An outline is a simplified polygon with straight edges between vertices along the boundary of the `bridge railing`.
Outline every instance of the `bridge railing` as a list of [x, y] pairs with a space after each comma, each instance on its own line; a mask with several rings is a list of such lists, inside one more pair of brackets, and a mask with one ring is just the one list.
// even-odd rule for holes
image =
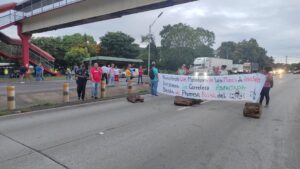
[[[22, 59], [22, 47], [19, 45], [8, 44], [0, 40], [0, 51], [8, 55], [9, 56]], [[54, 62], [52, 62], [46, 59], [34, 51], [30, 49], [29, 58], [30, 56], [30, 61], [36, 64], [40, 64], [40, 63], [47, 69], [53, 72], [54, 70]]]
[[0, 51], [4, 52], [9, 55], [12, 56], [16, 57], [20, 57], [21, 59], [22, 50], [21, 46], [17, 45], [14, 45], [8, 44], [4, 42], [3, 43], [0, 39]]
[[31, 5], [29, 5], [17, 11], [13, 10], [9, 11], [9, 13], [3, 16], [0, 16], [0, 28], [1, 28], [7, 25], [14, 23], [23, 19], [27, 17], [30, 17], [39, 14], [49, 11], [59, 8], [78, 2], [83, 1], [81, 0], [42, 0], [36, 3], [31, 3]]

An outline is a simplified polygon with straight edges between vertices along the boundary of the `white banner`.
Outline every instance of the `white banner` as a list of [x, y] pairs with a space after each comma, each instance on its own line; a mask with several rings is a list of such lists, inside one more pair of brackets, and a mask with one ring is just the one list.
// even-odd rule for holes
[[158, 92], [168, 95], [175, 96], [180, 96], [188, 98], [207, 100], [240, 101], [244, 101], [257, 102], [260, 96], [260, 93], [262, 89], [266, 79], [265, 75], [258, 73], [254, 74], [243, 74], [237, 75], [215, 76], [187, 76], [164, 74], [159, 74]]

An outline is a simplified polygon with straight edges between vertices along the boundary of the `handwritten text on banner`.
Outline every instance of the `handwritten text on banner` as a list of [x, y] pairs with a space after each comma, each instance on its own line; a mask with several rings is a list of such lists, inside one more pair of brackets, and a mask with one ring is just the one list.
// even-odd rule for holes
[[228, 75], [226, 76], [187, 76], [164, 74], [159, 74], [158, 92], [169, 95], [176, 96], [182, 96], [188, 98], [208, 100], [221, 100], [242, 101], [246, 101], [257, 102], [259, 98], [261, 91], [266, 79], [265, 75], [257, 73], [257, 74]]

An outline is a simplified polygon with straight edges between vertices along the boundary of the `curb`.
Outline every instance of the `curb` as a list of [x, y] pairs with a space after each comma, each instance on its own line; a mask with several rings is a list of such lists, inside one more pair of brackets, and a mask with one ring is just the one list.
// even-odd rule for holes
[[[128, 94], [124, 94], [122, 95], [118, 95], [110, 97], [105, 98], [103, 99], [99, 99], [95, 100], [89, 99], [85, 101], [76, 101], [65, 103], [53, 104], [47, 105], [33, 106], [26, 108], [17, 109], [13, 111], [4, 110], [3, 113], [2, 115], [0, 111], [0, 119], [2, 118], [15, 116], [20, 115], [27, 114], [50, 111], [53, 110], [62, 110], [74, 107], [77, 107], [89, 105], [93, 105], [99, 103], [104, 103], [106, 102], [124, 98], [128, 96]], [[147, 92], [134, 93], [137, 94], [144, 95], [149, 94], [148, 90]]]

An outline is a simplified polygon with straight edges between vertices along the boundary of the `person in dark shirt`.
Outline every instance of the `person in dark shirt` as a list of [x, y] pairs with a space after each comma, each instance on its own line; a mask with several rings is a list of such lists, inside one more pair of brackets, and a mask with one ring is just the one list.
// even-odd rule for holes
[[89, 73], [85, 66], [84, 65], [80, 65], [82, 66], [77, 70], [75, 76], [76, 74], [77, 82], [77, 88], [78, 100], [80, 100], [84, 101], [85, 97], [85, 92], [87, 80], [89, 79]]

